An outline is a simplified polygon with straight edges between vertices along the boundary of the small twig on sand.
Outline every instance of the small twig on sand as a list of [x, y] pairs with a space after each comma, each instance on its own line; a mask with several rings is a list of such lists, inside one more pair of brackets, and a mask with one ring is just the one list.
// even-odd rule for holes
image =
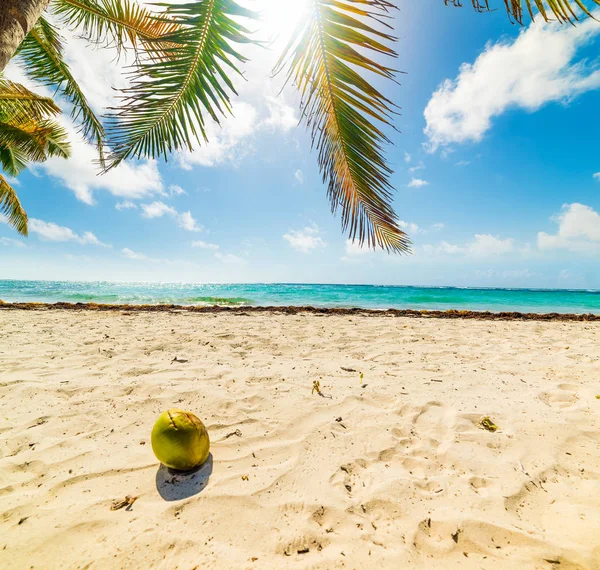
[[111, 511], [115, 511], [125, 508], [129, 511], [131, 507], [140, 496], [132, 496], [128, 495], [122, 500], [114, 500], [111, 506]]
[[521, 470], [526, 476], [531, 477], [529, 473], [525, 470], [520, 460], [518, 460], [518, 463]]
[[238, 429], [236, 429], [236, 430], [232, 432], [227, 434], [224, 439], [227, 439], [233, 436], [242, 437], [242, 432]]

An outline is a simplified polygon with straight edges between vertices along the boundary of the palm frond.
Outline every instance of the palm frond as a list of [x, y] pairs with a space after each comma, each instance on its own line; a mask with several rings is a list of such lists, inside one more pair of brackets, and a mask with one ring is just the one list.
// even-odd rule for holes
[[11, 149], [18, 152], [29, 161], [36, 162], [42, 162], [46, 160], [46, 139], [49, 133], [49, 128], [35, 122], [20, 122], [15, 124], [4, 122], [0, 122], [0, 148]]
[[135, 49], [140, 42], [146, 49], [159, 50], [163, 47], [163, 39], [177, 30], [178, 24], [163, 15], [149, 10], [134, 0], [52, 0], [51, 9], [58, 17], [62, 23], [73, 29], [80, 29], [89, 41], [103, 45], [111, 44], [120, 52], [129, 42]]
[[103, 125], [90, 106], [85, 96], [64, 59], [62, 42], [58, 31], [45, 18], [41, 18], [22, 43], [17, 54], [23, 69], [29, 78], [56, 89], [73, 106], [71, 115], [74, 120], [80, 124], [83, 136], [97, 148], [102, 162], [105, 134]]
[[46, 121], [46, 123], [50, 128], [46, 140], [46, 152], [48, 157], [55, 157], [67, 159], [71, 156], [72, 147], [69, 141], [68, 133], [64, 127], [55, 121]]
[[0, 121], [0, 150], [4, 151], [3, 169], [10, 175], [16, 175], [23, 170], [22, 164], [29, 162], [43, 162], [51, 157], [69, 158], [71, 149], [66, 131], [60, 124], [53, 120], [33, 121], [27, 121], [21, 120], [15, 123]]
[[[531, 20], [535, 20], [536, 12], [540, 14], [545, 21], [549, 21], [552, 17], [561, 23], [574, 23], [580, 19], [580, 14], [578, 14], [578, 8], [585, 16], [596, 19], [592, 11], [595, 6], [600, 6], [600, 0], [503, 0], [507, 13], [512, 20], [522, 25], [524, 18], [524, 13], [530, 16]], [[479, 12], [490, 11], [494, 9], [490, 4], [490, 0], [471, 0], [474, 9]], [[458, 7], [462, 7], [463, 4], [462, 0], [444, 0], [444, 4]], [[498, 0], [498, 6], [502, 2]]]
[[0, 175], [0, 211], [6, 218], [9, 225], [18, 231], [22, 236], [28, 236], [28, 217], [19, 200], [15, 190], [11, 187], [2, 175]]
[[163, 60], [142, 60], [132, 79], [131, 87], [124, 91], [122, 107], [108, 118], [107, 130], [112, 150], [109, 167], [113, 167], [128, 157], [166, 157], [172, 151], [184, 148], [192, 149], [194, 141], [200, 144], [207, 139], [205, 127], [207, 116], [218, 123], [220, 116], [232, 111], [229, 94], [236, 92], [229, 73], [241, 74], [236, 65], [247, 61], [232, 45], [251, 43], [250, 32], [237, 21], [238, 17], [255, 18], [254, 13], [242, 7], [234, 0], [197, 0], [183, 5], [167, 5], [166, 16], [178, 23], [178, 29], [164, 38], [168, 43]]
[[341, 207], [342, 226], [352, 239], [373, 248], [378, 247], [395, 252], [409, 252], [409, 238], [400, 228], [398, 219], [391, 205], [393, 190], [389, 180], [392, 172], [384, 156], [383, 145], [390, 142], [381, 127], [391, 127], [391, 117], [394, 113], [394, 104], [372, 85], [365, 76], [365, 72], [390, 80], [394, 79], [394, 70], [367, 57], [371, 53], [396, 58], [396, 52], [387, 45], [396, 39], [388, 33], [387, 12], [395, 6], [385, 0], [312, 0], [312, 14], [304, 26], [299, 28], [278, 63], [275, 72], [288, 68], [288, 79], [295, 83], [301, 95], [302, 119], [310, 130], [324, 182], [328, 183], [328, 194], [334, 214]]
[[3, 171], [10, 176], [16, 177], [28, 166], [28, 159], [26, 154], [13, 146], [9, 147], [0, 145], [0, 165]]
[[52, 99], [35, 94], [20, 84], [1, 78], [0, 79], [0, 120], [15, 122], [22, 119], [33, 120], [42, 120], [50, 116], [56, 115], [60, 113], [60, 108], [56, 105]]

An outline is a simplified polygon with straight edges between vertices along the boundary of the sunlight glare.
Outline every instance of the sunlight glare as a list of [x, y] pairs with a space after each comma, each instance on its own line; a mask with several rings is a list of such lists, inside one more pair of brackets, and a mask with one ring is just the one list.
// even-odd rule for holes
[[266, 37], [270, 40], [278, 42], [288, 40], [300, 20], [309, 6], [310, 0], [255, 0], [253, 9], [259, 12], [261, 16], [261, 26], [264, 31]]

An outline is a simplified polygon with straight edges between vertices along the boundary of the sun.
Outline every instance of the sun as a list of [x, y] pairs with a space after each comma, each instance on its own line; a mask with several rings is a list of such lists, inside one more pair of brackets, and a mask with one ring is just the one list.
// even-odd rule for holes
[[283, 41], [287, 41], [298, 23], [304, 16], [310, 4], [311, 0], [252, 0], [252, 8], [260, 13], [260, 23], [265, 35], [269, 40], [277, 42]]

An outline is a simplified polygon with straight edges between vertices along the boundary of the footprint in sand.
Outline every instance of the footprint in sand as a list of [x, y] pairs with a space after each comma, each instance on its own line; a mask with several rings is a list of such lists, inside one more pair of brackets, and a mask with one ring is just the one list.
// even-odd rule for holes
[[541, 392], [538, 397], [545, 404], [551, 408], [560, 410], [572, 408], [579, 400], [578, 391], [580, 387], [574, 384], [562, 383], [558, 385], [556, 390], [552, 390]]
[[282, 541], [276, 549], [276, 553], [288, 557], [294, 557], [300, 555], [305, 555], [314, 552], [320, 552], [328, 543], [321, 537], [314, 535], [307, 534], [307, 535], [299, 537], [290, 541]]
[[455, 417], [454, 413], [442, 403], [436, 401], [432, 401], [420, 407], [404, 406], [398, 414], [404, 419], [408, 421], [404, 428], [409, 430], [408, 434], [420, 442], [420, 447], [426, 446], [428, 450], [432, 450], [438, 453], [444, 453], [455, 440]]
[[[442, 404], [434, 401], [421, 406], [404, 406], [399, 412], [400, 419], [397, 426], [391, 430], [392, 445], [379, 450], [374, 450], [362, 458], [340, 466], [339, 470], [329, 479], [333, 486], [343, 489], [349, 497], [360, 497], [363, 490], [375, 485], [392, 485], [399, 484], [411, 486], [420, 494], [430, 497], [441, 494], [447, 486], [444, 482], [453, 470], [446, 459], [447, 452], [454, 443], [456, 437], [454, 412]], [[389, 473], [397, 473], [392, 479]]]
[[419, 523], [413, 539], [413, 546], [419, 551], [431, 554], [446, 554], [451, 552], [457, 548], [459, 538], [461, 531], [455, 522], [436, 521], [429, 519], [425, 519]]
[[357, 459], [356, 461], [342, 465], [336, 473], [330, 477], [330, 483], [336, 487], [342, 487], [347, 495], [351, 496], [357, 492], [370, 486], [374, 479], [369, 472], [369, 467], [372, 463], [364, 459]]
[[488, 495], [487, 487], [490, 487], [491, 483], [488, 479], [478, 476], [474, 476], [469, 479], [469, 484], [472, 489], [478, 494], [484, 497]]

